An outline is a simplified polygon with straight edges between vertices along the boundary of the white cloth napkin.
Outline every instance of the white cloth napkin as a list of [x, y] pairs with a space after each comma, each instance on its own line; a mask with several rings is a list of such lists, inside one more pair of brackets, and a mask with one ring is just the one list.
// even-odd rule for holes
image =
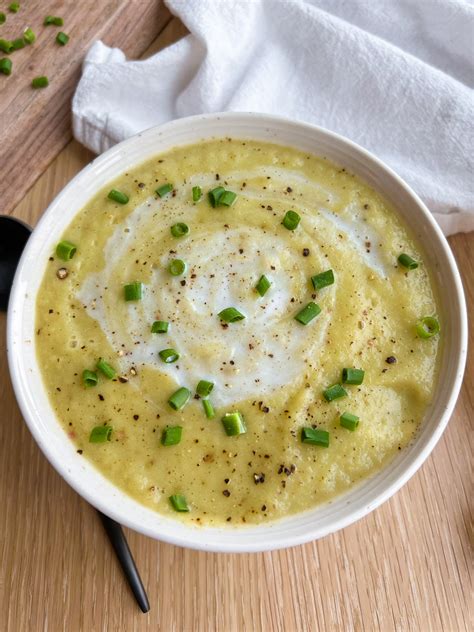
[[83, 74], [73, 100], [73, 123], [75, 138], [97, 153], [150, 126], [188, 115], [229, 110], [273, 113], [324, 126], [363, 145], [396, 170], [426, 202], [446, 234], [474, 230], [473, 107], [473, 48], [474, 8], [460, 0], [165, 0], [168, 7], [189, 29], [190, 35], [144, 61], [127, 61], [123, 53], [97, 42], [90, 48], [84, 63]]

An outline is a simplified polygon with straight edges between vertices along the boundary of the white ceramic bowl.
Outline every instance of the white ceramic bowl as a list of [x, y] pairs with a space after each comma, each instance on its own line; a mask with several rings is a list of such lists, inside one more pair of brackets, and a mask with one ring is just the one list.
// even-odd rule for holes
[[[149, 130], [117, 145], [96, 159], [73, 179], [56, 198], [42, 217], [27, 245], [18, 267], [11, 295], [8, 317], [8, 356], [13, 385], [22, 413], [36, 441], [50, 462], [69, 484], [90, 503], [119, 522], [148, 536], [183, 546], [212, 551], [231, 552], [260, 551], [291, 546], [318, 538], [342, 528], [367, 514], [396, 492], [414, 473], [428, 456], [440, 437], [452, 413], [462, 381], [467, 348], [467, 316], [460, 276], [448, 244], [428, 210], [411, 189], [392, 171], [364, 149], [337, 135], [317, 127], [267, 115], [247, 113], [227, 113], [186, 118]], [[173, 146], [194, 143], [204, 138], [225, 136], [269, 141], [325, 156], [361, 176], [393, 204], [425, 249], [425, 262], [429, 267], [438, 290], [443, 328], [442, 362], [438, 387], [416, 440], [379, 473], [333, 501], [301, 514], [269, 524], [235, 529], [192, 527], [164, 517], [137, 503], [101, 475], [89, 462], [79, 455], [55, 417], [43, 385], [35, 352], [35, 300], [47, 260], [63, 232], [74, 216], [102, 186], [126, 170]]]

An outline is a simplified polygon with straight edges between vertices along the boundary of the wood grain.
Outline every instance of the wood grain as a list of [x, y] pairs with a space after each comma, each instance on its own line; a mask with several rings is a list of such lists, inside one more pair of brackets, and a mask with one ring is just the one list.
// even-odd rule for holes
[[[0, 631], [5, 632], [75, 631], [234, 632], [373, 632], [462, 632], [472, 629], [470, 527], [472, 520], [471, 446], [474, 379], [474, 358], [471, 351], [465, 381], [455, 412], [439, 444], [423, 467], [396, 496], [358, 523], [319, 541], [283, 551], [248, 555], [231, 555], [200, 553], [153, 541], [133, 532], [126, 531], [150, 598], [151, 612], [143, 616], [131, 596], [94, 510], [69, 488], [42, 456], [20, 416], [10, 385], [5, 356], [4, 316], [0, 315], [0, 507]], [[89, 152], [73, 141], [58, 156], [12, 213], [34, 224], [59, 189], [93, 157]], [[449, 239], [462, 272], [470, 312], [474, 311], [474, 233]], [[160, 38], [161, 45], [172, 41], [185, 31], [174, 19]], [[474, 348], [474, 337], [471, 329], [470, 348]]]
[[[6, 11], [7, 21], [1, 28], [1, 38], [12, 39], [21, 36], [26, 26], [30, 26], [38, 36], [35, 43], [11, 54], [13, 69], [11, 76], [0, 75], [0, 134], [2, 155], [5, 159], [4, 170], [8, 161], [8, 178], [0, 178], [0, 212], [8, 213], [72, 137], [70, 105], [73, 93], [79, 79], [83, 58], [92, 41], [102, 39], [106, 44], [118, 46], [130, 57], [140, 57], [172, 17], [160, 0], [94, 0], [62, 2], [58, 0], [21, 2], [20, 11], [16, 14]], [[48, 75], [51, 84], [45, 89], [33, 90], [31, 80], [37, 75]], [[64, 20], [64, 27], [43, 26], [45, 14], [61, 16]], [[61, 29], [71, 37], [68, 44], [61, 48], [55, 41], [56, 34]]]

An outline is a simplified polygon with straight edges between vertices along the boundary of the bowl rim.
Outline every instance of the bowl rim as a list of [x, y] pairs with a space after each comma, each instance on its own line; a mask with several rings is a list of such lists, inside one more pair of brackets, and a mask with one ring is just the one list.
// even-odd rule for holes
[[[431, 213], [413, 190], [389, 167], [370, 152], [347, 138], [318, 126], [279, 116], [248, 112], [224, 112], [186, 117], [147, 129], [116, 145], [96, 158], [74, 176], [52, 201], [41, 217], [20, 259], [11, 290], [7, 321], [7, 353], [12, 384], [22, 414], [35, 440], [48, 460], [69, 485], [92, 505], [122, 524], [151, 537], [177, 545], [200, 550], [222, 552], [253, 552], [277, 549], [305, 543], [332, 533], [359, 520], [391, 497], [409, 480], [427, 458], [437, 443], [451, 416], [461, 387], [467, 354], [467, 312], [461, 280], [455, 260], [446, 239]], [[14, 316], [23, 310], [25, 286], [19, 281], [28, 265], [31, 244], [48, 218], [56, 212], [62, 201], [70, 196], [77, 184], [113, 158], [117, 158], [116, 174], [108, 179], [119, 176], [128, 166], [120, 166], [120, 155], [145, 140], [166, 133], [171, 134], [177, 130], [202, 126], [202, 138], [210, 138], [205, 126], [222, 119], [228, 123], [244, 121], [266, 127], [285, 125], [326, 139], [361, 157], [392, 182], [410, 198], [440, 248], [454, 282], [453, 291], [460, 309], [457, 313], [459, 329], [458, 348], [449, 352], [455, 356], [455, 378], [447, 400], [443, 404], [443, 411], [431, 436], [424, 446], [388, 484], [379, 483], [382, 489], [369, 495], [370, 499], [363, 507], [348, 509], [347, 513], [321, 530], [317, 524], [303, 533], [272, 537], [272, 525], [282, 525], [286, 518], [267, 524], [256, 525], [252, 527], [217, 529], [209, 527], [194, 527], [162, 533], [159, 526], [153, 528], [139, 523], [132, 513], [126, 514], [116, 508], [113, 500], [101, 498], [71, 472], [66, 462], [58, 458], [50, 448], [37, 423], [38, 413], [26, 396], [24, 376], [18, 358], [17, 349], [23, 346], [23, 336]], [[268, 531], [268, 540], [255, 542], [251, 536], [244, 542], [218, 541], [203, 536], [214, 536], [222, 531], [229, 533], [250, 533]], [[152, 156], [148, 154], [133, 164], [138, 165]], [[65, 432], [65, 441], [71, 443]], [[304, 512], [292, 518], [308, 514]], [[352, 487], [344, 496], [351, 493]]]

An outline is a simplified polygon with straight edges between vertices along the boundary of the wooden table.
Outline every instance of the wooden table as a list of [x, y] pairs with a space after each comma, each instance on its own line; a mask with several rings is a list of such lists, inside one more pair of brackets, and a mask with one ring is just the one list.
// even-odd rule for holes
[[[447, 431], [424, 466], [396, 496], [360, 522], [322, 540], [284, 551], [247, 555], [203, 554], [150, 540], [134, 532], [126, 532], [149, 594], [152, 610], [145, 616], [139, 611], [129, 591], [94, 510], [59, 477], [40, 452], [22, 420], [10, 385], [5, 354], [5, 316], [0, 314], [0, 535], [0, 628], [1, 632], [80, 631], [172, 631], [269, 632], [318, 631], [464, 631], [473, 626], [469, 584], [472, 561], [469, 539], [471, 481], [470, 475], [474, 374], [474, 362], [471, 354], [463, 390]], [[5, 211], [34, 225], [53, 197], [94, 156], [70, 138], [69, 127], [61, 144], [67, 144], [42, 172], [38, 180], [14, 208], [1, 208]], [[473, 274], [474, 233], [449, 239], [464, 278], [470, 312], [474, 311]], [[183, 26], [169, 17], [150, 50], [155, 51], [185, 34]], [[18, 138], [22, 133], [21, 118], [17, 122]], [[31, 165], [23, 164], [25, 176]], [[6, 177], [5, 162], [1, 173]]]

